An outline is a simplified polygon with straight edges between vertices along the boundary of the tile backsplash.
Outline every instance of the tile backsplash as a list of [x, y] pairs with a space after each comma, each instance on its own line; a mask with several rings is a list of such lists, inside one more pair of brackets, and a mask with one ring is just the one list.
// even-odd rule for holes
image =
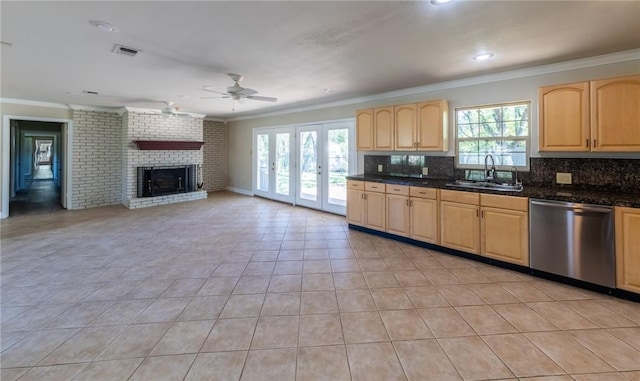
[[[425, 177], [439, 179], [450, 179], [454, 177], [454, 157], [414, 155], [364, 155], [364, 174], [375, 174], [392, 175], [408, 177], [420, 177], [422, 174], [422, 168], [427, 167], [429, 174]], [[382, 165], [382, 172], [378, 171], [378, 165]]]
[[[530, 158], [530, 172], [518, 172], [518, 178], [525, 185], [561, 187], [565, 188], [634, 193], [640, 193], [640, 159], [570, 158]], [[364, 155], [364, 173], [390, 175], [409, 177], [420, 177], [423, 167], [427, 167], [429, 172], [428, 178], [440, 179], [469, 178], [469, 171], [455, 168], [455, 157], [445, 156], [403, 155]], [[572, 173], [572, 185], [556, 185], [556, 172]], [[501, 173], [506, 178], [510, 178], [510, 173]], [[378, 171], [378, 165], [382, 165], [382, 172]]]

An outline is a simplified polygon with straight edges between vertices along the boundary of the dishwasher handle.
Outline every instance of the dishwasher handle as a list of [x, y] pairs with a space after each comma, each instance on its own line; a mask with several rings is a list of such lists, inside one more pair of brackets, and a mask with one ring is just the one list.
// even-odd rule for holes
[[531, 200], [531, 205], [536, 205], [550, 207], [566, 209], [570, 209], [576, 212], [586, 212], [607, 213], [611, 213], [613, 208], [606, 206], [602, 206], [586, 204], [582, 204], [562, 202], [553, 202], [537, 200]]

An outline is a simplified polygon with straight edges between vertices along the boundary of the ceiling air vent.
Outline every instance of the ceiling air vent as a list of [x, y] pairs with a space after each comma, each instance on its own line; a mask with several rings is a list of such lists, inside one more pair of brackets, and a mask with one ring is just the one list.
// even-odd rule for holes
[[137, 55], [141, 50], [123, 46], [124, 45], [115, 45], [113, 51], [113, 52], [117, 54], [121, 54], [133, 57]]

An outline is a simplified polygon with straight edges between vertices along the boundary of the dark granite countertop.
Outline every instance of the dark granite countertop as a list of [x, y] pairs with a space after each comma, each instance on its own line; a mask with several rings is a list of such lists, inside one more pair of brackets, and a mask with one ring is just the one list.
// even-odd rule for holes
[[530, 198], [590, 204], [613, 206], [623, 206], [627, 207], [640, 208], [640, 189], [638, 193], [623, 193], [580, 190], [565, 188], [530, 186], [525, 185], [521, 192], [505, 191], [499, 191], [487, 189], [480, 189], [458, 188], [445, 185], [454, 181], [453, 179], [443, 179], [424, 177], [420, 178], [416, 177], [407, 177], [369, 174], [348, 175], [346, 179], [393, 184], [424, 187], [429, 188], [446, 189], [469, 192], [480, 193], [486, 193]]

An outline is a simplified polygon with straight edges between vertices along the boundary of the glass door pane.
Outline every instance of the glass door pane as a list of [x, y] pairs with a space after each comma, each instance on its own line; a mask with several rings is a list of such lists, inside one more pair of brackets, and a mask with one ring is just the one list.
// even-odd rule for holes
[[290, 195], [290, 133], [276, 133], [276, 142], [275, 175], [275, 185], [276, 183], [275, 192], [278, 194], [287, 196]]
[[299, 197], [306, 200], [317, 201], [318, 197], [318, 131], [301, 131], [299, 136], [300, 146], [300, 193]]
[[326, 202], [333, 205], [346, 206], [346, 176], [349, 170], [349, 128], [340, 128], [338, 129], [328, 129], [327, 134], [327, 162], [326, 171], [328, 184]]
[[256, 137], [256, 157], [257, 161], [256, 164], [257, 168], [256, 173], [257, 176], [256, 181], [256, 188], [260, 191], [269, 192], [269, 175], [270, 171], [269, 160], [269, 134], [258, 134]]

